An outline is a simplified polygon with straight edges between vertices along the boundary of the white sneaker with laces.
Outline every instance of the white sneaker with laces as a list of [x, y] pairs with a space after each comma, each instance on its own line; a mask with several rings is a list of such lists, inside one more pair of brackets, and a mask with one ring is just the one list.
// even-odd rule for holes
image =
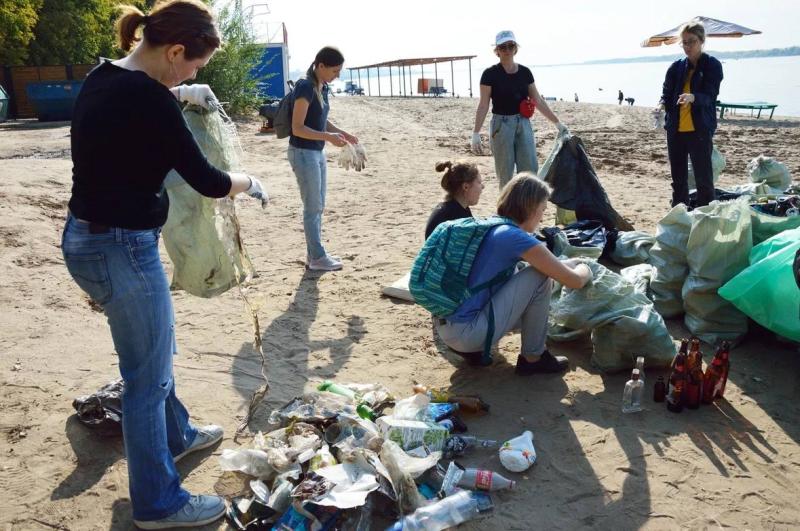
[[174, 457], [174, 462], [178, 462], [182, 458], [190, 453], [207, 448], [215, 444], [223, 438], [223, 428], [216, 425], [207, 425], [197, 429], [197, 434], [191, 445], [181, 453]]
[[[342, 262], [342, 258], [336, 255], [328, 254], [327, 256], [334, 260], [334, 261], [341, 262]], [[312, 260], [310, 256], [308, 255], [307, 254], [306, 263], [308, 263]]]
[[167, 517], [157, 520], [142, 521], [134, 520], [134, 524], [141, 529], [165, 529], [182, 527], [183, 528], [194, 528], [211, 523], [223, 516], [226, 510], [226, 506], [224, 501], [220, 496], [192, 495], [187, 503], [177, 512]]
[[331, 255], [326, 255], [322, 257], [317, 259], [310, 259], [307, 263], [307, 267], [312, 270], [332, 271], [336, 271], [342, 269], [343, 265], [341, 261], [335, 260]]

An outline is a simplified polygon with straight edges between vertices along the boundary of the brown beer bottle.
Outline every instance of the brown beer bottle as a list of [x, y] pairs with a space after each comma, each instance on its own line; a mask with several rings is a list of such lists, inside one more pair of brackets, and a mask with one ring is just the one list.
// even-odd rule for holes
[[719, 345], [711, 363], [707, 368], [704, 376], [703, 389], [703, 403], [710, 404], [713, 402], [717, 383], [722, 375], [722, 346]]
[[674, 358], [672, 364], [672, 369], [674, 369], [678, 358], [682, 353], [685, 360], [688, 355], [689, 345], [689, 340], [685, 338], [681, 339], [681, 343], [678, 354]]
[[654, 395], [653, 400], [656, 402], [664, 402], [666, 394], [666, 385], [663, 376], [658, 376], [657, 380], [654, 386]]
[[694, 337], [691, 341], [690, 351], [687, 360], [687, 368], [686, 397], [685, 401], [686, 405], [689, 409], [698, 409], [701, 403], [702, 399], [703, 371], [702, 373], [702, 353], [700, 350], [699, 340]]
[[686, 356], [683, 352], [679, 351], [674, 360], [674, 367], [669, 382], [669, 386], [666, 401], [668, 410], [677, 413], [682, 412], [685, 399], [686, 375]]
[[724, 340], [721, 347], [721, 374], [716, 384], [714, 391], [714, 398], [723, 398], [726, 385], [728, 378], [730, 362], [729, 363], [730, 349], [730, 343]]

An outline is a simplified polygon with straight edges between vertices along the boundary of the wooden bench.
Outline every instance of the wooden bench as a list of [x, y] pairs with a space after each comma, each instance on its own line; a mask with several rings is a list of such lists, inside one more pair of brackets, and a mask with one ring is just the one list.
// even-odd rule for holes
[[777, 104], [773, 104], [766, 102], [754, 102], [732, 103], [725, 103], [717, 101], [716, 105], [720, 110], [719, 118], [723, 120], [724, 114], [726, 109], [747, 109], [751, 110], [751, 117], [753, 110], [758, 110], [757, 118], [760, 118], [761, 112], [763, 110], [770, 110], [770, 114], [769, 119], [772, 119]]

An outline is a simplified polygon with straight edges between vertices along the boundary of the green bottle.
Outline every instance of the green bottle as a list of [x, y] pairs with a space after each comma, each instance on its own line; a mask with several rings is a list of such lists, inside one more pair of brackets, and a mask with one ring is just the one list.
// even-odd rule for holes
[[374, 422], [377, 417], [377, 415], [373, 409], [369, 407], [366, 403], [363, 403], [358, 405], [356, 409], [357, 413], [361, 418], [369, 420]]
[[350, 399], [355, 401], [356, 397], [356, 393], [350, 389], [332, 382], [329, 380], [324, 380], [317, 388], [318, 391], [325, 391], [344, 396]]

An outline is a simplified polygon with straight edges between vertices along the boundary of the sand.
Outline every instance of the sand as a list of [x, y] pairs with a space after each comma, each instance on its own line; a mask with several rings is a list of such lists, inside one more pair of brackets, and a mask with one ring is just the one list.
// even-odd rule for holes
[[[300, 197], [286, 158], [286, 141], [258, 133], [257, 119], [240, 121], [245, 169], [263, 178], [273, 201], [265, 212], [245, 197], [238, 202], [244, 241], [259, 274], [249, 291], [259, 307], [271, 389], [251, 428], [266, 429], [268, 412], [323, 380], [383, 383], [399, 396], [409, 394], [414, 381], [482, 395], [491, 405], [491, 415], [466, 420], [473, 435], [504, 440], [530, 428], [534, 433], [539, 462], [525, 474], [506, 474], [519, 481], [516, 490], [495, 495], [496, 509], [490, 518], [463, 526], [467, 529], [628, 529], [719, 528], [782, 529], [800, 526], [796, 486], [800, 481], [800, 359], [796, 345], [777, 341], [770, 334], [754, 333], [732, 353], [732, 370], [725, 401], [676, 416], [651, 400], [655, 371], [646, 372], [646, 412], [623, 416], [619, 408], [626, 375], [601, 375], [590, 365], [590, 343], [555, 344], [552, 351], [571, 357], [571, 371], [562, 376], [517, 377], [512, 371], [520, 338], [511, 334], [501, 344], [499, 359], [491, 368], [468, 368], [433, 338], [429, 315], [418, 306], [381, 297], [380, 288], [405, 272], [422, 243], [426, 217], [441, 196], [434, 162], [462, 157], [479, 164], [487, 185], [475, 214], [491, 214], [498, 190], [491, 157], [471, 157], [467, 147], [477, 100], [338, 97], [332, 101], [332, 120], [362, 139], [370, 158], [363, 173], [337, 168], [337, 148], [329, 148], [328, 198], [324, 224], [325, 246], [344, 260], [344, 271], [324, 274], [305, 271]], [[21, 123], [0, 124], [0, 261], [2, 268], [0, 327], [0, 524], [5, 529], [132, 529], [122, 440], [100, 438], [80, 426], [72, 415], [71, 401], [117, 377], [117, 361], [104, 316], [93, 308], [65, 271], [59, 245], [71, 175], [68, 124]], [[246, 411], [251, 392], [259, 386], [259, 357], [253, 348], [251, 326], [236, 290], [210, 300], [174, 292], [179, 353], [174, 361], [178, 391], [196, 423], [220, 423], [228, 432], [220, 447], [185, 458], [178, 466], [188, 490], [209, 493], [221, 472], [216, 459], [222, 449], [238, 447], [230, 437]], [[664, 135], [649, 128], [648, 108], [559, 102], [552, 106], [565, 123], [583, 139], [614, 207], [640, 230], [651, 232], [668, 209], [670, 187]], [[723, 122], [715, 140], [728, 163], [720, 185], [746, 182], [745, 163], [762, 153], [776, 157], [800, 177], [800, 119], [757, 120], [741, 115]], [[555, 128], [537, 115], [535, 120], [540, 161], [554, 142]], [[502, 471], [496, 453], [476, 451], [463, 462]], [[675, 340], [688, 334], [681, 320], [667, 322]], [[554, 208], [544, 218], [552, 224]], [[226, 528], [223, 522], [205, 529]]]

